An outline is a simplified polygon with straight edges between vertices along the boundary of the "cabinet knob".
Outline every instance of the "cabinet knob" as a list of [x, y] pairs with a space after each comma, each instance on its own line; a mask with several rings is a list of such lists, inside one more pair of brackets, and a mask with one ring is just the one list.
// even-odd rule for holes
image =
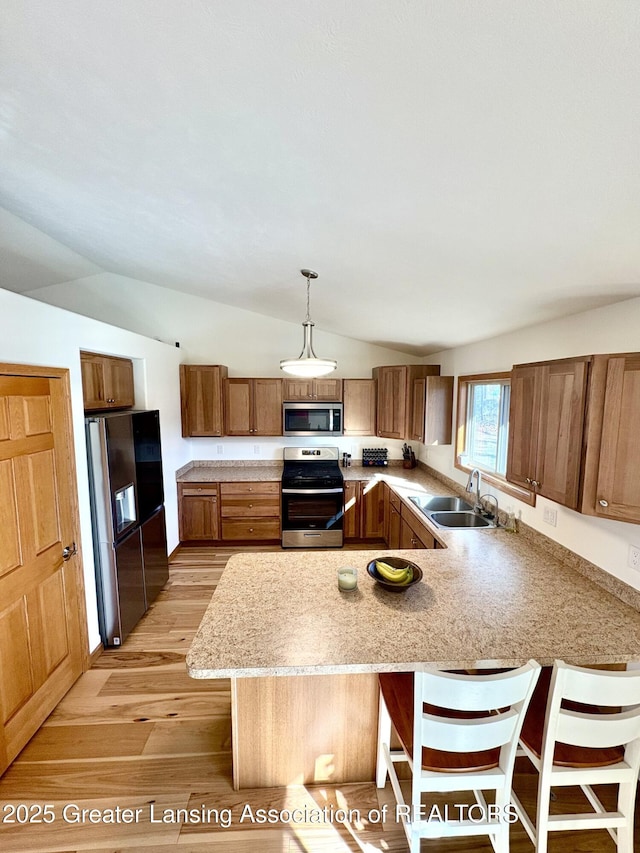
[[532, 480], [531, 483], [534, 487], [535, 488], [537, 488], [541, 486], [541, 485], [542, 484], [535, 480]]
[[599, 503], [602, 507], [608, 507], [609, 504], [607, 500], [603, 499], [601, 499], [600, 498]]
[[527, 477], [526, 476], [525, 480], [528, 484], [532, 484], [532, 482], [531, 478]]
[[253, 506], [252, 502], [251, 504], [250, 502], [248, 505], [249, 508], [252, 508]]
[[252, 532], [250, 533], [254, 532], [254, 529], [253, 528], [249, 528], [249, 532]]

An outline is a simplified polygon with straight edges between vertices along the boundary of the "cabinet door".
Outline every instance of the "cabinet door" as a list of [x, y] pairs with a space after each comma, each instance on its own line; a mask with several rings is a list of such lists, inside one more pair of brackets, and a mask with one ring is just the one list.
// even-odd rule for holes
[[390, 503], [387, 539], [387, 544], [390, 549], [399, 549], [401, 546], [400, 542], [401, 520], [400, 512]]
[[363, 539], [376, 539], [384, 537], [384, 504], [383, 483], [379, 481], [370, 481], [361, 483], [362, 499], [362, 522], [361, 535]]
[[582, 450], [582, 440], [586, 398], [588, 358], [563, 360], [515, 367], [512, 372], [507, 470], [507, 479], [559, 503], [574, 508], [578, 506]]
[[453, 376], [426, 376], [425, 406], [426, 410], [424, 424], [424, 436], [423, 441], [425, 445], [452, 445], [453, 431], [453, 392], [454, 380]]
[[313, 379], [303, 380], [283, 379], [283, 400], [290, 402], [306, 402], [313, 399]]
[[108, 358], [105, 365], [105, 389], [112, 408], [123, 408], [132, 407], [135, 401], [134, 392], [133, 363], [130, 359]]
[[225, 435], [253, 435], [253, 424], [252, 420], [253, 408], [252, 402], [253, 380], [247, 379], [234, 378], [225, 380], [225, 416], [226, 422]]
[[361, 505], [360, 500], [360, 482], [356, 481], [344, 481], [344, 507], [343, 534], [345, 539], [356, 539], [360, 538], [360, 509]]
[[[587, 458], [585, 493], [591, 498], [589, 506], [585, 506], [583, 510], [601, 516], [640, 524], [640, 446], [638, 424], [640, 420], [640, 353], [609, 356], [595, 356], [589, 403], [589, 408], [594, 420], [601, 425], [600, 442], [591, 425], [588, 440], [593, 446]], [[595, 480], [595, 493], [588, 485], [588, 480]]]
[[410, 526], [404, 518], [400, 518], [400, 549], [421, 549], [425, 547], [421, 541], [416, 535]]
[[282, 435], [283, 422], [282, 403], [282, 379], [254, 379], [253, 384], [253, 435]]
[[227, 375], [227, 367], [220, 365], [192, 365], [182, 364], [180, 368], [180, 377], [182, 432], [183, 437], [196, 436], [222, 436], [224, 428], [223, 415], [223, 381]]
[[506, 479], [529, 490], [535, 477], [539, 428], [540, 396], [541, 387], [539, 366], [535, 365], [514, 366], [511, 375], [508, 451]]
[[536, 492], [561, 504], [575, 509], [578, 504], [582, 455], [582, 443], [585, 412], [588, 368], [588, 360], [564, 360], [543, 365], [540, 369], [540, 418], [534, 479]]
[[[181, 498], [180, 513], [180, 541], [201, 540], [219, 540], [218, 503], [216, 494], [183, 494]], [[201, 490], [205, 492], [206, 488]]]
[[344, 426], [343, 430], [345, 435], [366, 436], [376, 436], [376, 382], [372, 379], [344, 379], [343, 384], [344, 412]]
[[406, 426], [407, 372], [406, 366], [389, 366], [376, 369], [378, 385], [377, 390], [378, 399], [377, 409], [378, 435], [382, 437], [404, 439]]
[[314, 388], [313, 392], [315, 401], [330, 401], [341, 402], [343, 398], [343, 381], [335, 378], [319, 378], [314, 380]]
[[409, 439], [412, 441], [424, 442], [425, 416], [426, 388], [426, 378], [413, 379], [412, 388], [412, 399], [411, 420], [409, 434]]
[[81, 367], [84, 407], [85, 411], [98, 410], [107, 408], [105, 388], [105, 362], [101, 357], [90, 354], [81, 353]]

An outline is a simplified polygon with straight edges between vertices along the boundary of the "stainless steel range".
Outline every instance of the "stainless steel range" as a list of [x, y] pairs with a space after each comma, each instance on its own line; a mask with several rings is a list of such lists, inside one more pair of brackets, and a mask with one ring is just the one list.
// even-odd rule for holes
[[339, 447], [286, 447], [284, 451], [284, 465], [282, 477], [282, 547], [340, 547], [343, 543], [343, 523], [344, 489], [343, 475], [339, 467]]

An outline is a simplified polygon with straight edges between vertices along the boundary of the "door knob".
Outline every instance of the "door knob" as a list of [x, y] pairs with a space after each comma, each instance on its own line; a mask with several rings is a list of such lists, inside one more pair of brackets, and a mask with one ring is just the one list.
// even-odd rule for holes
[[71, 559], [71, 557], [77, 554], [77, 547], [75, 542], [71, 543], [73, 544], [67, 546], [63, 548], [62, 555], [63, 561], [67, 561]]

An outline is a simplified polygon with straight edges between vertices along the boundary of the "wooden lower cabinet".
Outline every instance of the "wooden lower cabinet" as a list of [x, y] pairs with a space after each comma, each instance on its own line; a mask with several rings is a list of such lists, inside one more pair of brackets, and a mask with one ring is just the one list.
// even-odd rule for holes
[[401, 500], [386, 483], [384, 493], [384, 538], [389, 548], [396, 549], [400, 549], [401, 509]]
[[194, 541], [279, 541], [281, 536], [280, 493], [280, 482], [261, 482], [245, 481], [230, 483], [179, 483], [179, 510], [180, 540], [185, 542]]
[[387, 486], [381, 481], [349, 481], [344, 482], [345, 490], [345, 505], [343, 531], [345, 540], [354, 539], [384, 539], [384, 495], [383, 488]]
[[361, 508], [361, 483], [358, 481], [344, 481], [344, 506], [343, 535], [345, 540], [361, 538], [360, 533], [361, 526], [360, 522]]
[[258, 540], [280, 540], [281, 533], [280, 482], [235, 482], [220, 484], [221, 537], [223, 541]]
[[218, 540], [220, 535], [218, 504], [218, 483], [199, 483], [197, 484], [179, 484], [179, 537], [181, 541]]
[[399, 547], [402, 549], [421, 549], [423, 548], [432, 549], [436, 547], [436, 542], [435, 538], [426, 527], [417, 520], [410, 509], [403, 505], [400, 514], [400, 543]]

